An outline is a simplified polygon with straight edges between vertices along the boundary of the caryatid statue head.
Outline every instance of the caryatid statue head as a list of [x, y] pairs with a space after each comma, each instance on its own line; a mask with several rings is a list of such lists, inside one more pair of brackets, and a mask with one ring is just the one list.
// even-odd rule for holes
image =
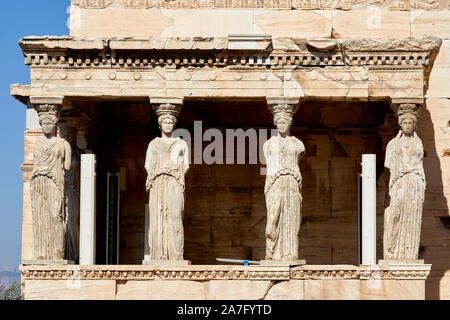
[[46, 137], [50, 137], [58, 135], [57, 134], [57, 126], [59, 119], [58, 114], [59, 116], [58, 110], [56, 105], [51, 105], [45, 104], [47, 105], [41, 105], [38, 109], [39, 122], [42, 128], [43, 132]]
[[175, 129], [176, 128], [177, 118], [174, 116], [169, 114], [166, 114], [159, 116], [158, 119], [159, 126], [162, 132], [168, 135], [172, 133]]
[[176, 127], [177, 118], [181, 111], [181, 105], [169, 104], [162, 104], [160, 105], [155, 105], [154, 110], [158, 117], [158, 123], [162, 133], [166, 135], [172, 134]]
[[398, 108], [397, 112], [399, 125], [403, 133], [408, 136], [412, 134], [415, 130], [418, 118], [418, 113], [417, 106], [414, 104], [401, 104]]
[[281, 135], [289, 135], [293, 119], [293, 114], [297, 111], [298, 107], [296, 105], [288, 104], [279, 104], [275, 105], [269, 106], [269, 108], [274, 117], [274, 123], [278, 130]]
[[291, 115], [287, 113], [279, 113], [274, 116], [274, 123], [280, 133], [284, 135], [289, 134], [293, 119]]

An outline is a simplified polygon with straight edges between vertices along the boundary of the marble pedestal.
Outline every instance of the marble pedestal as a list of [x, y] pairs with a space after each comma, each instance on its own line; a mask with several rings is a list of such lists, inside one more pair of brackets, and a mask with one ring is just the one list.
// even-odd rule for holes
[[363, 265], [359, 266], [347, 265], [305, 265], [296, 267], [280, 266], [193, 265], [177, 266], [133, 265], [105, 265], [83, 266], [41, 265], [25, 266], [20, 266], [24, 287], [24, 296], [26, 300], [190, 300], [334, 300], [350, 299], [354, 300], [379, 299], [425, 299], [425, 282], [431, 270], [431, 265]]

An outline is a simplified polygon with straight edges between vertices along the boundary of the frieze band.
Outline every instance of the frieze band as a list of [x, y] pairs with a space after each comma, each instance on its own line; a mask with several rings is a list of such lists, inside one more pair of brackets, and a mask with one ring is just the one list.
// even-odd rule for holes
[[21, 266], [21, 272], [25, 280], [71, 280], [75, 279], [86, 280], [157, 280], [161, 279], [168, 280], [195, 280], [200, 281], [223, 280], [308, 280], [320, 280], [324, 279], [339, 280], [347, 279], [360, 280], [380, 279], [415, 280], [422, 280], [427, 278], [430, 272], [428, 265], [422, 265], [416, 269], [394, 270], [378, 266], [372, 269], [368, 266], [356, 267], [352, 266], [328, 269], [316, 266], [306, 266], [291, 268], [287, 267], [263, 268], [257, 266], [253, 267], [213, 266], [177, 268], [137, 267], [118, 268], [113, 266], [89, 266], [84, 267], [80, 266], [54, 266], [50, 268], [35, 266]]

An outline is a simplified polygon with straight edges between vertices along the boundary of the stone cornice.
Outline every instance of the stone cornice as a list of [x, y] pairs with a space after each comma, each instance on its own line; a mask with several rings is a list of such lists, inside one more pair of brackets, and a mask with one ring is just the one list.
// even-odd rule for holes
[[335, 280], [349, 279], [364, 280], [378, 279], [417, 280], [425, 280], [430, 273], [431, 265], [404, 265], [400, 266], [376, 265], [368, 266], [334, 265], [309, 265], [291, 268], [290, 267], [242, 266], [212, 265], [161, 267], [136, 265], [132, 266], [80, 266], [76, 265], [66, 266], [34, 266], [21, 266], [20, 269], [24, 280], [142, 280], [181, 280], [192, 281], [227, 280], [288, 280], [292, 279], [299, 280], [313, 279], [318, 280], [326, 279]]
[[26, 105], [28, 103], [29, 97], [31, 94], [31, 85], [26, 85], [14, 84], [10, 86], [10, 95], [22, 103]]
[[[297, 9], [306, 10], [315, 10], [334, 9], [349, 10], [353, 8], [365, 4], [375, 4], [381, 7], [385, 7], [389, 10], [412, 10], [416, 9], [429, 10], [439, 10], [441, 7], [440, 1], [409, 0], [401, 1], [393, 1], [384, 3], [380, 1], [376, 2], [368, 2], [368, 0], [344, 0], [340, 1], [320, 0], [263, 0], [265, 1], [257, 0], [172, 0], [170, 1], [162, 0], [72, 0], [72, 4], [83, 9], [105, 9], [110, 7], [126, 9], [143, 10], [155, 8], [174, 9], [207, 9], [227, 9], [238, 8], [261, 9], [285, 9], [292, 10]], [[446, 5], [444, 1], [442, 8]]]
[[417, 52], [432, 51], [438, 49], [442, 43], [441, 39], [431, 36], [426, 36], [421, 39], [360, 39], [346, 40], [344, 43], [344, 47], [346, 51], [355, 52], [359, 51], [362, 52], [380, 52], [378, 51], [393, 52], [397, 51], [406, 52]]
[[426, 67], [429, 63], [430, 55], [441, 47], [442, 40], [438, 38], [430, 36], [426, 36], [421, 39], [362, 39], [346, 40], [343, 44], [343, 49], [345, 53], [345, 60], [347, 65], [387, 65], [399, 67], [406, 66], [421, 66]]
[[120, 68], [145, 68], [157, 66], [180, 67], [194, 66], [239, 67], [262, 67], [277, 68], [285, 66], [336, 66], [343, 65], [401, 67], [421, 68], [428, 65], [431, 53], [440, 47], [441, 40], [435, 37], [427, 36], [422, 39], [356, 39], [350, 40], [275, 38], [271, 42], [270, 38], [253, 39], [249, 36], [249, 40], [241, 41], [247, 45], [236, 47], [236, 41], [233, 37], [227, 38], [151, 38], [147, 39], [129, 38], [90, 39], [65, 36], [63, 37], [26, 37], [19, 41], [25, 57], [25, 64], [35, 68], [95, 68], [99, 67]]

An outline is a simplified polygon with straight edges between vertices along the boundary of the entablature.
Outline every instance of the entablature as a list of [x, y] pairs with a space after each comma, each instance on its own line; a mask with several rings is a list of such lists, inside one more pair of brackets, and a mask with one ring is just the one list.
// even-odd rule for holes
[[[34, 96], [96, 97], [135, 98], [148, 96], [152, 97], [227, 98], [263, 98], [270, 96], [302, 97], [316, 99], [369, 101], [399, 97], [423, 98], [424, 87], [427, 81], [425, 69], [431, 64], [442, 42], [439, 38], [428, 36], [421, 39], [357, 39], [349, 40], [325, 39], [273, 38], [269, 35], [231, 35], [224, 38], [118, 38], [91, 39], [66, 36], [62, 37], [26, 37], [19, 42], [25, 57], [25, 62], [31, 68], [31, 86], [25, 91]], [[15, 85], [10, 93], [18, 97], [17, 91], [22, 89]], [[26, 101], [26, 96], [21, 96], [20, 101]]]

